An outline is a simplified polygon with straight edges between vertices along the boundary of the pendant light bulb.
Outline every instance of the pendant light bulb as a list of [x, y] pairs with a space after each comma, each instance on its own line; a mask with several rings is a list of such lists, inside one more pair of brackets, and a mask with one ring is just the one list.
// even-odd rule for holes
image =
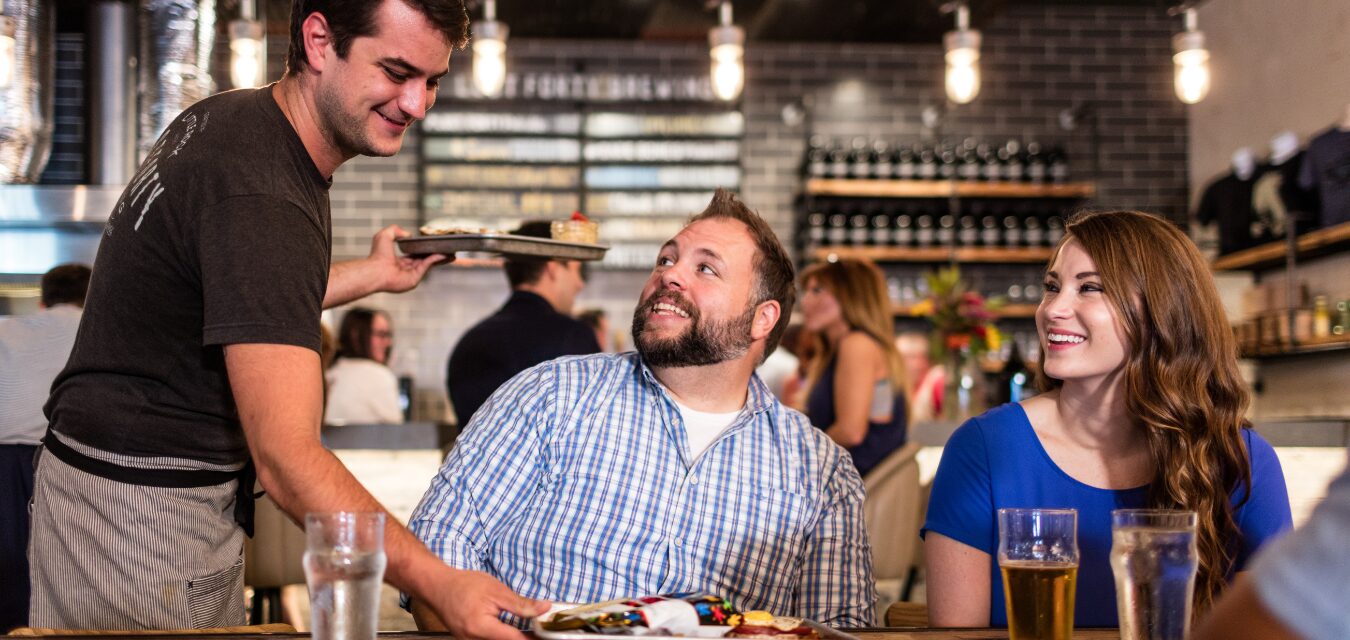
[[731, 101], [740, 96], [744, 86], [744, 30], [732, 24], [732, 5], [728, 0], [724, 0], [719, 7], [719, 25], [712, 28], [709, 33], [711, 67], [710, 71], [713, 91], [717, 98], [724, 101]]
[[241, 18], [230, 22], [229, 26], [231, 58], [230, 75], [232, 85], [236, 88], [249, 88], [261, 86], [263, 82], [264, 60], [263, 28], [260, 22], [246, 18]]
[[1178, 98], [1185, 104], [1195, 104], [1203, 100], [1209, 92], [1211, 81], [1209, 62], [1209, 53], [1205, 47], [1204, 33], [1198, 30], [1196, 10], [1191, 8], [1185, 11], [1185, 31], [1173, 36], [1174, 62], [1175, 69], [1174, 86]]
[[496, 20], [496, 0], [486, 0], [484, 6], [484, 20], [473, 24], [473, 83], [485, 97], [495, 98], [501, 95], [505, 84], [506, 73], [505, 53], [509, 30], [506, 24]]
[[980, 32], [969, 28], [969, 9], [964, 3], [957, 7], [957, 29], [946, 33], [944, 37], [944, 43], [946, 67], [945, 74], [945, 88], [948, 99], [957, 104], [968, 104], [979, 94], [981, 80], [979, 66], [981, 36]]

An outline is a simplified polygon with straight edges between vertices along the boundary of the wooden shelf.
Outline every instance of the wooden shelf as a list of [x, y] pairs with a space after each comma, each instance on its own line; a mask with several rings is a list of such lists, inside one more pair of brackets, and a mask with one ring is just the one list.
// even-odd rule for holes
[[806, 182], [805, 192], [810, 195], [827, 196], [901, 198], [943, 198], [952, 196], [970, 198], [1091, 198], [1095, 193], [1095, 184], [1086, 182], [1033, 184], [1029, 183], [934, 180], [859, 180], [837, 179], [811, 179]]
[[1304, 340], [1293, 346], [1262, 347], [1252, 350], [1244, 350], [1240, 357], [1254, 359], [1267, 359], [1288, 357], [1331, 352], [1350, 351], [1350, 336], [1341, 335], [1322, 338], [1313, 338]]
[[912, 247], [862, 246], [826, 246], [816, 249], [813, 257], [820, 261], [829, 261], [831, 257], [865, 259], [877, 262], [940, 263], [950, 262], [969, 263], [1044, 263], [1050, 260], [1054, 249], [1047, 247], [1030, 247], [1008, 248], [985, 247]]
[[[1286, 242], [1280, 241], [1253, 247], [1216, 258], [1211, 265], [1216, 270], [1260, 270], [1284, 265], [1286, 257]], [[1298, 258], [1309, 258], [1343, 249], [1350, 248], [1350, 222], [1305, 233], [1296, 239], [1297, 252]]]
[[[1024, 319], [1034, 318], [1038, 305], [1034, 304], [1009, 304], [1004, 306], [996, 312], [997, 318]], [[893, 315], [907, 317], [921, 317], [914, 314], [912, 305], [895, 305], [893, 308]]]

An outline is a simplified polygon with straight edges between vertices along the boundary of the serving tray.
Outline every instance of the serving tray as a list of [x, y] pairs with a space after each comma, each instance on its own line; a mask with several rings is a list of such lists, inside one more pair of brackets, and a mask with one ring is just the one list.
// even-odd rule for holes
[[568, 242], [536, 237], [508, 234], [484, 233], [473, 234], [421, 235], [400, 239], [396, 242], [404, 253], [413, 255], [442, 254], [453, 254], [461, 252], [486, 252], [513, 255], [560, 259], [590, 261], [602, 259], [610, 247], [606, 245]]

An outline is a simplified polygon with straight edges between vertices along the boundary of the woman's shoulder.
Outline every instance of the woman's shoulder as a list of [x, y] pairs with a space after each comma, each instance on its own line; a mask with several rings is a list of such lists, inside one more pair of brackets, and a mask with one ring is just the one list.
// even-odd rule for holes
[[862, 331], [854, 330], [845, 335], [840, 341], [839, 346], [840, 355], [857, 354], [875, 354], [880, 355], [882, 352], [882, 346], [870, 335]]
[[990, 409], [964, 422], [952, 435], [947, 446], [967, 447], [977, 447], [992, 450], [1004, 450], [1008, 448], [1022, 446], [1029, 430], [1027, 417], [1021, 406], [1016, 403], [1008, 403]]
[[343, 357], [337, 359], [327, 372], [331, 376], [343, 376], [373, 378], [397, 378], [387, 366], [367, 358], [359, 358]]

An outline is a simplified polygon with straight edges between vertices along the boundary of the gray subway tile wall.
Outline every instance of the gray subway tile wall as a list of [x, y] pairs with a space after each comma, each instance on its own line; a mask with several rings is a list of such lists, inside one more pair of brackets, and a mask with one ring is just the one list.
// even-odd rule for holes
[[[1072, 162], [1071, 180], [1095, 180], [1099, 190], [1092, 206], [1141, 208], [1181, 219], [1187, 207], [1185, 108], [1173, 98], [1170, 38], [1177, 26], [1160, 9], [1119, 7], [1009, 6], [984, 28], [982, 93], [972, 104], [947, 109], [937, 132], [923, 129], [924, 107], [945, 105], [941, 45], [896, 45], [747, 43], [746, 86], [742, 107], [748, 126], [744, 137], [742, 199], [766, 217], [788, 246], [792, 247], [793, 201], [800, 188], [799, 169], [808, 132], [783, 123], [782, 107], [803, 100], [812, 105], [813, 132], [837, 139], [863, 136], [910, 142], [931, 138], [998, 140], [1014, 138], [1064, 144]], [[388, 309], [396, 325], [395, 369], [415, 376], [421, 417], [438, 418], [444, 410], [444, 368], [449, 352], [463, 332], [506, 300], [507, 285], [499, 268], [438, 267], [418, 289], [401, 295], [378, 295], [362, 303]], [[371, 234], [388, 223], [414, 230], [418, 223], [418, 135], [412, 132], [401, 153], [392, 158], [355, 158], [335, 174], [332, 192], [334, 260], [366, 255]], [[707, 73], [707, 47], [702, 43], [536, 40], [512, 39], [507, 52], [511, 70], [570, 73], [577, 70], [679, 74]], [[600, 307], [608, 313], [612, 328], [625, 332], [646, 273], [631, 271], [596, 271], [577, 308]], [[1090, 122], [1068, 132], [1059, 126], [1060, 111], [1085, 106], [1095, 115], [1099, 141], [1100, 174], [1091, 176]], [[467, 50], [453, 54], [451, 73], [466, 73], [472, 56]], [[285, 46], [273, 38], [268, 49], [282, 56]]]

